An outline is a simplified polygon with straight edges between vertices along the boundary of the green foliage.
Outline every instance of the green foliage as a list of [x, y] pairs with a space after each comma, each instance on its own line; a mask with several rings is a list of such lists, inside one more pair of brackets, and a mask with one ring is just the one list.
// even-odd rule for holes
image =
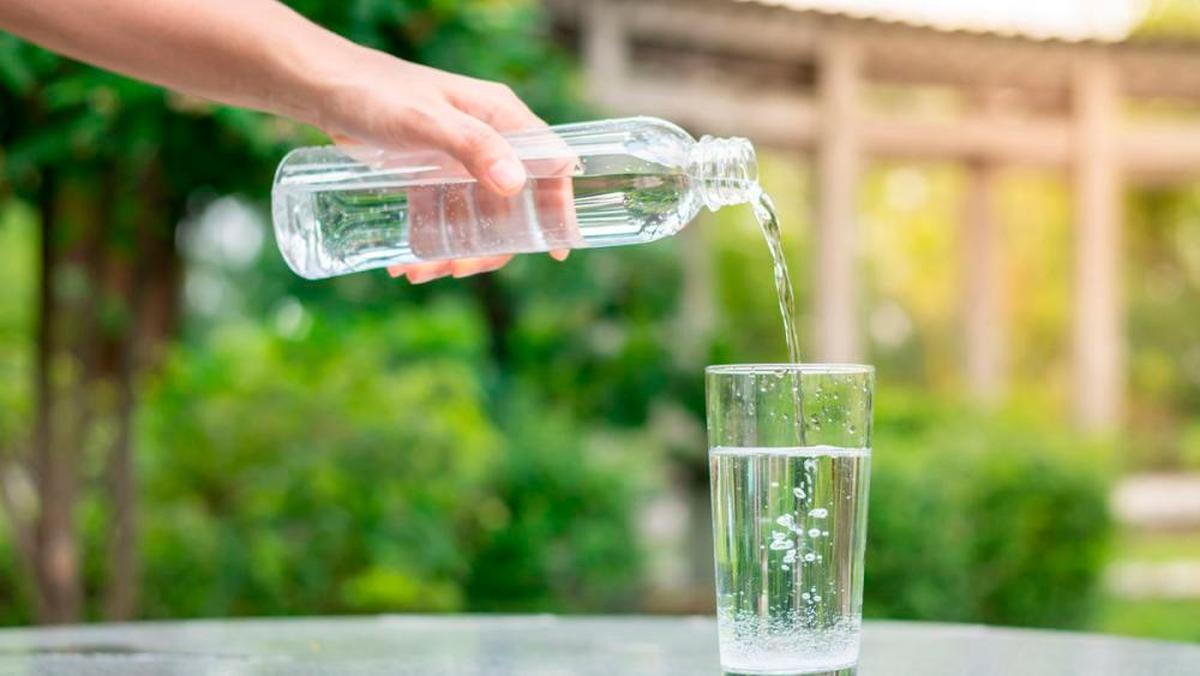
[[1193, 421], [1186, 426], [1181, 439], [1181, 459], [1184, 466], [1192, 470], [1200, 470], [1200, 421]]
[[[208, 350], [181, 352], [168, 367], [146, 403], [143, 453], [146, 513], [147, 611], [151, 616], [407, 609], [454, 609], [462, 606], [458, 585], [470, 566], [460, 538], [477, 527], [474, 505], [488, 497], [487, 479], [501, 451], [501, 440], [486, 414], [480, 381], [469, 363], [445, 355], [482, 345], [480, 327], [464, 312], [431, 312], [419, 318], [400, 316], [350, 332], [314, 330], [304, 340], [287, 340], [252, 327], [229, 327], [216, 334]], [[417, 321], [444, 337], [441, 345], [422, 344], [411, 336]]]
[[1106, 447], [1054, 429], [1027, 412], [988, 417], [960, 407], [934, 405], [918, 396], [891, 394], [879, 401], [870, 515], [866, 611], [875, 616], [966, 620], [1029, 626], [1080, 627], [1090, 619], [1106, 554], [1111, 526], [1106, 505], [1109, 481]]
[[563, 610], [580, 612], [617, 611], [634, 607], [634, 594], [640, 587], [641, 554], [629, 509], [649, 487], [646, 474], [654, 474], [655, 459], [639, 456], [646, 443], [629, 432], [580, 438], [580, 427], [562, 408], [522, 393], [503, 406], [502, 420], [508, 445], [496, 481], [500, 509], [494, 516], [497, 527], [487, 532], [466, 590], [473, 609], [493, 611]]
[[[746, 208], [709, 216], [672, 241], [615, 251], [575, 252], [565, 264], [527, 255], [487, 279], [442, 281], [414, 288], [373, 273], [314, 283], [291, 276], [271, 247], [247, 270], [191, 265], [191, 282], [207, 274], [226, 284], [220, 315], [186, 314], [185, 333], [164, 372], [144, 386], [137, 440], [142, 483], [144, 614], [149, 617], [416, 610], [632, 610], [643, 581], [635, 523], [640, 496], [655, 488], [669, 458], [701, 475], [703, 403], [701, 368], [708, 362], [766, 361], [783, 355], [767, 253]], [[954, 327], [954, 171], [894, 169], [873, 172], [866, 187], [867, 294], [914, 324], [892, 342], [869, 321], [883, 379], [872, 485], [866, 609], [872, 616], [1078, 627], [1090, 611], [1108, 528], [1102, 451], [1029, 415], [984, 416], [927, 394], [952, 380]], [[282, 149], [320, 135], [265, 116], [188, 100], [75, 63], [0, 35], [0, 193], [33, 201], [47, 169], [70, 170], [101, 194], [106, 175], [121, 176], [111, 227], [131, 256], [141, 251], [122, 213], [144, 198], [138, 183], [151, 167], [166, 184], [173, 203], [160, 226], [197, 215], [218, 196], [237, 192], [260, 208]], [[435, 66], [507, 82], [551, 123], [582, 117], [571, 60], [547, 40], [536, 2], [486, 0], [293, 0], [293, 7], [348, 37]], [[1137, 207], [1149, 223], [1131, 243], [1135, 266], [1159, 270], [1172, 250], [1168, 274], [1137, 276], [1131, 319], [1135, 388], [1174, 411], [1194, 410], [1198, 397], [1192, 325], [1179, 325], [1198, 289], [1194, 195], [1153, 198]], [[1016, 184], [1005, 210], [1014, 284], [1014, 362], [1041, 382], [1060, 357], [1066, 302], [1066, 200], [1039, 176]], [[5, 200], [0, 221], [0, 447], [26, 433], [37, 227], [27, 203]], [[807, 174], [793, 158], [763, 156], [762, 176], [781, 209], [798, 299], [811, 297]], [[103, 510], [92, 491], [81, 510], [90, 553], [103, 551]], [[0, 623], [29, 620], [19, 588], [0, 584]], [[2, 534], [0, 581], [16, 578], [7, 532]], [[1174, 414], [1160, 445], [1166, 458], [1186, 415]], [[103, 572], [93, 556], [87, 573], [94, 588]], [[892, 389], [897, 381], [922, 388], [922, 395]]]
[[1192, 317], [1200, 297], [1200, 190], [1194, 185], [1185, 189], [1144, 191], [1134, 199], [1125, 250], [1130, 265], [1145, 272], [1130, 276], [1127, 294], [1129, 298], [1130, 376], [1132, 394], [1131, 425], [1136, 440], [1130, 464], [1160, 468], [1180, 467], [1196, 461], [1196, 411], [1200, 411], [1200, 322], [1178, 320], [1182, 317]]
[[[525, 528], [526, 511], [504, 505], [496, 490], [517, 501], [533, 497], [543, 487], [493, 481], [505, 450], [493, 407], [505, 392], [492, 363], [493, 331], [468, 291], [406, 290], [380, 275], [312, 285], [292, 277], [272, 252], [254, 270], [192, 269], [189, 281], [215, 276], [244, 301], [238, 311], [211, 317], [185, 316], [186, 341], [146, 393], [137, 441], [141, 462], [146, 614], [153, 616], [462, 608], [463, 586], [474, 570], [476, 543], [496, 539], [490, 528]], [[32, 335], [36, 214], [24, 213], [16, 229], [8, 216], [44, 198], [50, 179], [67, 177], [104, 208], [80, 207], [103, 224], [104, 245], [126, 261], [148, 251], [137, 235], [139, 214], [149, 214], [154, 228], [169, 235], [180, 221], [193, 219], [219, 196], [235, 193], [262, 204], [275, 163], [290, 145], [320, 141], [319, 134], [282, 120], [198, 101], [79, 64], [6, 35], [0, 35], [0, 195], [19, 197], [0, 204], [1, 279], [7, 292], [0, 304], [0, 451], [30, 434], [29, 358]], [[571, 58], [547, 38], [537, 2], [370, 0], [336, 3], [298, 0], [289, 3], [318, 22], [357, 41], [430, 65], [509, 83], [541, 115], [552, 122], [579, 115]], [[594, 505], [593, 530], [571, 535], [604, 569], [580, 561], [570, 589], [554, 588], [565, 599], [606, 597], [591, 581], [609, 575], [635, 579], [636, 556], [629, 544], [629, 491], [596, 463], [573, 457], [580, 446], [555, 457], [583, 474], [547, 487], [552, 496]], [[106, 507], [89, 484], [80, 509], [87, 551], [88, 586], [102, 586]], [[129, 325], [129, 310], [121, 298], [96, 298], [105, 327]], [[79, 228], [61, 218], [55, 231], [66, 243], [80, 240]], [[573, 416], [566, 425], [570, 439], [582, 436]], [[533, 456], [525, 464], [537, 468], [551, 457]], [[85, 281], [72, 287], [81, 295], [93, 292]], [[0, 571], [9, 572], [10, 559], [0, 555]], [[88, 481], [100, 473], [89, 460]], [[507, 512], [504, 523], [486, 519]], [[577, 546], [557, 541], [555, 551]]]
[[1129, 600], [1110, 599], [1103, 605], [1097, 629], [1104, 632], [1147, 638], [1200, 643], [1200, 624], [1195, 619], [1200, 616], [1200, 601], [1193, 599], [1163, 599]]
[[1151, 0], [1147, 4], [1145, 15], [1133, 32], [1134, 37], [1162, 39], [1193, 40], [1200, 39], [1200, 6], [1193, 0]]
[[414, 610], [626, 608], [639, 579], [631, 513], [641, 484], [625, 480], [635, 467], [583, 437], [578, 422], [524, 397], [505, 404], [496, 424], [480, 379], [487, 337], [470, 307], [445, 303], [330, 330], [319, 322], [303, 338], [286, 338], [252, 325], [231, 325], [214, 332], [205, 346], [179, 351], [151, 391], [143, 414], [146, 612], [151, 617]]
[[560, 265], [548, 260], [522, 261], [500, 276], [514, 316], [504, 339], [511, 370], [522, 383], [558, 401], [569, 402], [575, 413], [623, 426], [643, 425], [654, 400], [668, 396], [688, 373], [673, 357], [672, 323], [678, 302], [680, 269], [675, 242], [614, 252], [576, 252], [568, 262]]
[[10, 449], [22, 438], [31, 415], [31, 390], [36, 268], [36, 260], [38, 241], [36, 225], [28, 209], [18, 202], [11, 201], [6, 204], [0, 201], [0, 289], [4, 289], [0, 296], [0, 451]]

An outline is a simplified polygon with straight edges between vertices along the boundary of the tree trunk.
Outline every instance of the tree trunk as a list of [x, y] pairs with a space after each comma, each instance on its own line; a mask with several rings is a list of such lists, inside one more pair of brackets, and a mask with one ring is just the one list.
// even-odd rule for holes
[[507, 362], [509, 333], [512, 325], [512, 310], [498, 279], [493, 275], [479, 275], [474, 277], [474, 290], [483, 308], [486, 321], [490, 329], [492, 357], [500, 364]]
[[123, 357], [118, 367], [116, 376], [117, 399], [115, 412], [117, 432], [108, 460], [108, 485], [110, 492], [112, 513], [110, 525], [108, 557], [108, 579], [105, 590], [104, 607], [105, 619], [113, 621], [132, 619], [136, 615], [138, 599], [140, 573], [138, 555], [137, 489], [134, 471], [132, 432], [132, 422], [134, 410], [133, 376], [126, 343]]
[[[54, 266], [54, 199], [55, 175], [45, 172], [39, 191], [40, 234], [40, 272], [34, 372], [35, 419], [31, 452], [32, 464], [39, 502], [45, 491], [49, 474], [51, 401], [50, 389], [51, 327], [56, 305], [52, 285]], [[35, 527], [34, 569], [36, 575], [35, 612], [39, 621], [47, 621], [53, 614], [49, 607], [51, 594], [48, 590], [51, 584], [47, 571], [50, 566], [43, 555], [45, 542], [49, 537], [44, 510], [40, 504]]]
[[75, 450], [60, 429], [66, 408], [60, 394], [58, 348], [60, 333], [57, 321], [62, 314], [56, 282], [60, 257], [58, 253], [60, 200], [58, 176], [46, 172], [39, 196], [41, 215], [41, 268], [40, 305], [35, 366], [35, 392], [36, 404], [34, 440], [32, 452], [39, 506], [35, 535], [36, 609], [38, 621], [45, 623], [75, 622], [80, 616], [82, 598], [79, 569], [79, 553], [73, 515], [77, 491]]
[[180, 212], [167, 199], [161, 177], [161, 166], [152, 162], [136, 177], [137, 183], [130, 192], [137, 195], [132, 237], [139, 243], [139, 255], [133, 262], [116, 255], [108, 273], [110, 292], [130, 303], [133, 323], [111, 347], [115, 356], [113, 377], [117, 390], [115, 417], [117, 434], [107, 460], [109, 499], [111, 510], [104, 610], [106, 618], [112, 620], [131, 619], [137, 615], [140, 582], [138, 512], [138, 489], [135, 470], [135, 448], [132, 430], [136, 407], [134, 384], [139, 375], [158, 366], [163, 358], [165, 347], [177, 324], [180, 265], [174, 242], [174, 216]]

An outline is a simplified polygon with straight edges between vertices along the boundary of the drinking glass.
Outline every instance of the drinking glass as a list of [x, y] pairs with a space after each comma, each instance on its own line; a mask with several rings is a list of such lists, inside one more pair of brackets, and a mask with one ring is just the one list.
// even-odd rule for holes
[[853, 668], [858, 658], [861, 628], [861, 605], [872, 417], [873, 367], [861, 365], [796, 364], [710, 366], [706, 371], [707, 419], [716, 576], [717, 612], [722, 669], [742, 674], [811, 674]]

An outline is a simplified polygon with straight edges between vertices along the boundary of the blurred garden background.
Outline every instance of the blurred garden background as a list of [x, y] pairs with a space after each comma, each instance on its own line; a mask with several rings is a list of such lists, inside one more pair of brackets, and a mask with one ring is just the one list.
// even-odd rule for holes
[[[274, 247], [267, 210], [273, 169], [287, 148], [324, 141], [318, 133], [283, 120], [208, 104], [95, 70], [0, 34], [0, 499], [0, 622], [449, 611], [710, 613], [712, 601], [702, 369], [710, 363], [783, 361], [784, 347], [767, 251], [746, 207], [706, 216], [676, 238], [644, 247], [574, 252], [565, 263], [525, 255], [494, 275], [411, 286], [379, 272], [313, 282], [290, 274]], [[1005, 171], [995, 195], [1003, 249], [1006, 364], [1003, 393], [984, 401], [970, 395], [962, 364], [959, 227], [966, 174], [952, 164], [872, 162], [858, 194], [862, 341], [879, 377], [865, 605], [868, 616], [1073, 628], [1200, 641], [1200, 519], [1139, 517], [1140, 486], [1185, 486], [1200, 466], [1200, 182], [1130, 186], [1122, 193], [1125, 384], [1121, 420], [1090, 432], [1074, 424], [1071, 382], [1071, 203], [1060, 175], [1038, 169]], [[608, 109], [589, 95], [575, 35], [534, 0], [293, 0], [290, 6], [352, 39], [433, 66], [509, 83], [551, 123], [601, 117]], [[804, 326], [814, 312], [813, 168], [804, 154], [765, 145], [759, 153], [762, 181], [779, 206]], [[1184, 1], [1141, 6], [1129, 31], [1186, 43], [1200, 22], [1200, 6]]]

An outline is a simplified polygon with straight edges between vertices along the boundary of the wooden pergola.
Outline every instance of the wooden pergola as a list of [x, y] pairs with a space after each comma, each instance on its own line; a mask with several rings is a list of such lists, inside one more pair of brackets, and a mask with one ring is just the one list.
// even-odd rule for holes
[[[815, 356], [822, 361], [851, 361], [863, 357], [857, 274], [857, 191], [865, 160], [876, 158], [960, 163], [970, 175], [962, 220], [965, 369], [973, 391], [985, 401], [1002, 391], [1006, 364], [998, 237], [993, 202], [998, 167], [1017, 165], [1062, 168], [1070, 175], [1074, 220], [1073, 399], [1079, 424], [1091, 429], [1109, 428], [1120, 421], [1126, 372], [1121, 281], [1121, 196], [1125, 182], [1176, 180], [1200, 172], [1200, 107], [1169, 122], [1136, 121], [1125, 112], [1129, 100], [1167, 100], [1185, 107], [1200, 104], [1200, 45], [1121, 41], [1072, 41], [945, 29], [791, 7], [768, 0], [546, 0], [558, 27], [578, 37], [594, 102], [616, 114], [656, 114], [705, 133], [748, 136], [759, 145], [811, 152], [815, 169]], [[933, 111], [878, 106], [876, 92], [924, 89], [944, 91], [952, 103]]]

